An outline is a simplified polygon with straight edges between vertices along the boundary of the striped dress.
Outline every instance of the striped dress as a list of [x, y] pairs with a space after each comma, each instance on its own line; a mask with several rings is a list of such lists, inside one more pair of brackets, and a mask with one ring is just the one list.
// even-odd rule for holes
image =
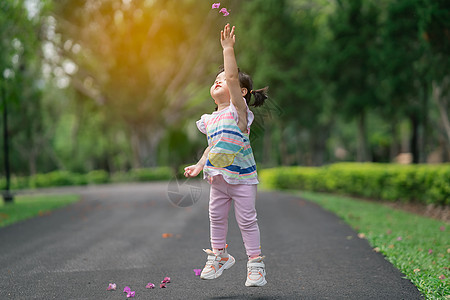
[[[243, 133], [237, 125], [238, 119], [237, 110], [231, 102], [229, 107], [220, 111], [216, 111], [211, 114], [204, 114], [196, 123], [199, 130], [203, 133], [207, 135], [208, 143], [211, 147], [209, 155], [203, 170], [204, 178], [210, 178], [216, 175], [222, 175], [225, 181], [231, 184], [259, 184], [258, 180], [255, 161], [249, 138], [250, 130], [250, 126], [254, 119], [253, 113], [247, 108], [247, 117], [248, 121], [247, 128], [248, 133]], [[221, 162], [217, 164], [217, 157]]]

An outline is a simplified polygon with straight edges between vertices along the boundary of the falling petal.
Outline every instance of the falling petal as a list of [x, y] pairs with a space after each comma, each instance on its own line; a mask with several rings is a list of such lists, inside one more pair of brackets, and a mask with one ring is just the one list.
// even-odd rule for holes
[[220, 7], [220, 3], [213, 3], [212, 5], [212, 9], [215, 9]]
[[400, 235], [398, 238], [397, 236], [397, 241], [402, 241], [402, 237]]
[[146, 288], [151, 289], [155, 288], [155, 285], [153, 283], [149, 282], [146, 286]]
[[219, 12], [219, 13], [223, 13], [223, 16], [225, 16], [229, 15], [229, 13], [226, 8], [222, 8]]
[[109, 285], [107, 289], [108, 290], [116, 290], [117, 286], [115, 283], [109, 283]]
[[166, 288], [166, 284], [165, 283], [161, 283], [160, 286], [160, 288]]
[[127, 286], [125, 287], [123, 292], [128, 294], [128, 293], [132, 292], [131, 291], [130, 287]]
[[135, 297], [135, 291], [129, 291], [131, 292], [127, 293], [127, 298], [130, 298]]
[[200, 276], [202, 271], [201, 269], [194, 269], [194, 272], [196, 276]]
[[430, 248], [428, 251], [428, 254], [432, 254], [433, 252], [432, 248], [431, 250]]

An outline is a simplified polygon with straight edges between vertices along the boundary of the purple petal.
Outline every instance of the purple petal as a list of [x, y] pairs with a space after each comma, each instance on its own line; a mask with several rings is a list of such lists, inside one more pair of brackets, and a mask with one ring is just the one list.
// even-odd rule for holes
[[201, 269], [194, 269], [194, 272], [196, 276], [200, 276], [202, 271]]
[[213, 3], [212, 5], [212, 9], [219, 8], [220, 7], [220, 3]]
[[135, 297], [135, 291], [129, 291], [131, 292], [127, 293], [127, 298]]
[[123, 292], [128, 294], [128, 293], [132, 292], [131, 291], [130, 287], [127, 286], [125, 287]]
[[152, 289], [156, 287], [155, 286], [153, 283], [149, 282], [146, 286], [146, 288]]

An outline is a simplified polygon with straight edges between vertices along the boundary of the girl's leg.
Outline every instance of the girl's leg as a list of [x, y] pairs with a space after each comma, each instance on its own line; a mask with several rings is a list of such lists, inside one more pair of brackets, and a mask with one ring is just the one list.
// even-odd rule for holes
[[235, 185], [230, 188], [232, 198], [234, 201], [236, 219], [240, 228], [247, 255], [250, 257], [255, 257], [261, 255], [260, 238], [260, 233], [257, 221], [257, 215], [255, 207], [256, 194], [257, 190], [257, 185]]
[[211, 183], [210, 197], [209, 208], [210, 228], [211, 240], [211, 245], [213, 249], [224, 249], [226, 246], [226, 239], [228, 227], [228, 215], [231, 203], [231, 199], [227, 192], [227, 184], [224, 180], [222, 176], [214, 176]]

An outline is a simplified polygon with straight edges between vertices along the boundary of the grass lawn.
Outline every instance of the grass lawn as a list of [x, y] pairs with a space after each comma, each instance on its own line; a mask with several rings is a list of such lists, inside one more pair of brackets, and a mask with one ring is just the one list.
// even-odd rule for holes
[[377, 203], [354, 199], [348, 197], [317, 193], [292, 191], [293, 193], [318, 204], [337, 215], [359, 232], [358, 237], [367, 239], [376, 252], [380, 252], [396, 267], [406, 275], [427, 299], [450, 299], [450, 234], [450, 224], [388, 207]]
[[0, 200], [0, 227], [4, 227], [11, 224], [36, 216], [46, 214], [55, 209], [62, 207], [79, 200], [81, 196], [75, 195], [47, 195], [41, 196], [16, 196], [13, 204], [5, 204], [4, 201]]

